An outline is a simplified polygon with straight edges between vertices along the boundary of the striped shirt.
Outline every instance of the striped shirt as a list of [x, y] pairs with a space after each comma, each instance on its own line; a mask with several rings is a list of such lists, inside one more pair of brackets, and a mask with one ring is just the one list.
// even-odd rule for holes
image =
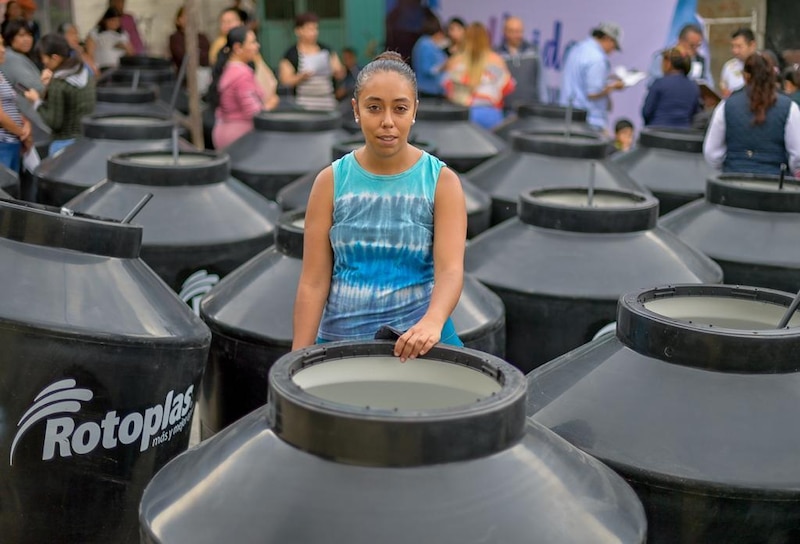
[[[17, 95], [16, 93], [4, 75], [0, 74], [0, 102], [2, 105], [2, 111], [9, 116], [12, 121], [19, 126], [23, 126], [23, 120], [18, 108], [16, 101]], [[20, 141], [18, 137], [5, 129], [0, 127], [0, 142], [9, 143], [17, 143]]]
[[[309, 56], [299, 52], [299, 72], [310, 71], [316, 73], [296, 87], [296, 103], [304, 109], [330, 111], [337, 109], [337, 102], [335, 98], [332, 80], [332, 72], [330, 68], [330, 51], [323, 49], [316, 53]], [[321, 70], [319, 56], [325, 56], [327, 62], [326, 69]]]

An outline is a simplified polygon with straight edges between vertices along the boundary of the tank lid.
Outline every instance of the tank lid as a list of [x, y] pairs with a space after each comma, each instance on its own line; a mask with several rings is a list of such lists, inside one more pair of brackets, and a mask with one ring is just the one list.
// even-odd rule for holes
[[308, 453], [350, 464], [377, 466], [415, 466], [473, 459], [496, 453], [518, 442], [524, 434], [526, 393], [525, 379], [520, 371], [498, 358], [481, 352], [441, 345], [434, 347], [423, 357], [401, 363], [392, 353], [394, 343], [385, 341], [356, 343], [342, 342], [314, 346], [288, 354], [274, 363], [269, 376], [269, 417], [271, 426], [281, 439]]
[[275, 231], [275, 245], [277, 250], [290, 257], [302, 259], [303, 255], [305, 210], [293, 210], [281, 214], [278, 220]]
[[[517, 115], [521, 118], [533, 117], [545, 119], [560, 120], [566, 121], [567, 115], [567, 109], [566, 107], [549, 104], [533, 103], [524, 103], [517, 106]], [[586, 122], [587, 111], [583, 109], [572, 108], [572, 122]]]
[[59, 248], [118, 258], [137, 258], [140, 252], [143, 227], [118, 221], [75, 212], [66, 208], [61, 208], [15, 200], [0, 199], [0, 237], [19, 242], [53, 248]]
[[790, 293], [761, 288], [723, 285], [677, 285], [640, 291], [624, 295], [619, 302], [617, 316], [617, 336], [625, 344], [638, 353], [676, 364], [706, 370], [753, 374], [797, 372], [800, 368], [797, 355], [800, 351], [800, 316], [796, 312], [790, 320], [787, 328], [776, 329], [794, 298]]
[[[362, 138], [354, 138], [338, 142], [332, 146], [332, 159], [336, 160], [361, 147], [365, 144], [365, 140]], [[436, 146], [432, 143], [427, 141], [411, 140], [410, 143], [416, 147], [421, 149], [431, 154], [435, 154], [437, 150]]]
[[157, 96], [155, 87], [149, 86], [133, 88], [126, 85], [110, 85], [108, 86], [100, 86], [96, 88], [97, 101], [118, 104], [135, 104], [150, 103], [155, 101]]
[[124, 56], [120, 58], [120, 66], [127, 67], [133, 67], [147, 69], [155, 69], [162, 68], [172, 69], [172, 63], [169, 59], [162, 57], [153, 57], [137, 55], [131, 56]]
[[800, 213], [800, 179], [786, 177], [781, 190], [779, 176], [740, 174], [721, 174], [708, 179], [706, 185], [706, 200], [710, 203], [731, 207], [770, 212]]
[[512, 149], [522, 152], [539, 154], [564, 158], [599, 159], [605, 158], [609, 153], [609, 142], [598, 134], [586, 131], [573, 132], [568, 136], [562, 132], [554, 131], [530, 131], [512, 130], [509, 135], [512, 143]]
[[275, 111], [269, 112], [263, 111], [254, 117], [254, 126], [255, 130], [294, 132], [310, 132], [334, 130], [340, 128], [342, 121], [342, 114], [337, 111], [299, 111]]
[[100, 114], [88, 116], [82, 119], [82, 133], [86, 138], [117, 140], [159, 140], [171, 138], [173, 128], [175, 124], [173, 120], [168, 118], [150, 115], [120, 114]]
[[594, 189], [591, 204], [589, 202], [589, 190], [585, 187], [571, 187], [569, 188], [544, 188], [521, 194], [518, 206], [518, 214], [521, 222], [544, 228], [567, 231], [593, 233], [613, 233], [642, 231], [651, 229], [656, 226], [658, 215], [658, 201], [652, 196], [638, 192], [608, 189]]
[[649, 128], [645, 128], [640, 132], [639, 141], [639, 145], [646, 147], [663, 149], [693, 153], [702, 153], [704, 137], [704, 132], [691, 129]]
[[415, 119], [429, 121], [448, 121], [452, 122], [463, 121], [469, 121], [469, 108], [445, 101], [431, 100], [424, 99], [420, 101]]
[[107, 177], [112, 182], [157, 186], [186, 186], [205, 185], [224, 182], [230, 178], [230, 160], [228, 154], [196, 151], [179, 153], [176, 163], [170, 151], [144, 151], [113, 155], [107, 162]]

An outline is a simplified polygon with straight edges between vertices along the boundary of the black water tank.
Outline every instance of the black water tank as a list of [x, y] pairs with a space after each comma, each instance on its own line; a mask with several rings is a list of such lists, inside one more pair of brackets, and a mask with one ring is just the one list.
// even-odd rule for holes
[[593, 174], [595, 187], [607, 189], [641, 191], [640, 187], [618, 167], [608, 161], [603, 160], [609, 153], [608, 141], [595, 132], [574, 133], [568, 137], [559, 132], [514, 132], [511, 137], [511, 148], [469, 172], [469, 177], [475, 185], [490, 194], [492, 201], [492, 224], [495, 225], [517, 215], [517, 204], [520, 193], [546, 187], [561, 186], [565, 187], [588, 186]]
[[705, 161], [703, 154], [704, 132], [687, 129], [645, 128], [640, 133], [638, 145], [628, 152], [615, 154], [611, 160], [622, 169], [641, 186], [651, 191], [659, 200], [662, 215], [689, 202], [703, 197], [706, 179], [717, 171]]
[[279, 214], [278, 205], [264, 198], [230, 176], [230, 165], [227, 155], [196, 151], [179, 154], [177, 164], [169, 152], [139, 152], [116, 155], [108, 160], [108, 179], [68, 202], [65, 207], [86, 213], [122, 218], [149, 192], [154, 195], [134, 220], [143, 226], [142, 259], [197, 312], [201, 298], [221, 278], [272, 244], [275, 221]]
[[800, 180], [787, 179], [781, 190], [778, 177], [735, 174], [712, 177], [707, 182], [705, 199], [687, 205], [662, 218], [661, 225], [715, 260], [723, 268], [726, 283], [767, 287], [792, 292], [800, 290], [800, 246], [796, 235], [800, 232]]
[[457, 172], [465, 172], [505, 150], [507, 146], [505, 141], [469, 120], [469, 108], [444, 101], [422, 99], [419, 104], [415, 122], [410, 135], [415, 139], [433, 142], [438, 148], [437, 156]]
[[[468, 219], [467, 230], [467, 236], [471, 238], [487, 229], [490, 224], [491, 200], [488, 194], [468, 181], [467, 176], [458, 173], [464, 194]], [[302, 209], [306, 207], [309, 194], [319, 171], [312, 171], [283, 187], [277, 194], [276, 199], [283, 210]], [[353, 139], [340, 142], [333, 146], [331, 154], [333, 161], [360, 147], [364, 144], [364, 139]], [[416, 146], [433, 155], [439, 156], [434, 144], [426, 142], [410, 142]]]
[[2, 190], [8, 195], [15, 198], [20, 198], [20, 186], [18, 174], [12, 170], [4, 166], [0, 167], [0, 190]]
[[549, 131], [565, 133], [580, 132], [597, 132], [594, 128], [586, 122], [587, 110], [573, 109], [551, 104], [529, 103], [531, 104], [521, 104], [516, 108], [516, 112], [506, 117], [504, 121], [492, 130], [496, 135], [510, 142], [511, 132], [515, 130], [526, 131]]
[[716, 286], [672, 286], [627, 294], [620, 299], [616, 335], [592, 342], [529, 374], [529, 412], [532, 418], [612, 467], [629, 481], [645, 504], [650, 544], [697, 543], [787, 543], [800, 541], [800, 434], [794, 431], [800, 411], [800, 374], [796, 355], [800, 352], [800, 315], [795, 314], [788, 329], [775, 329], [792, 300], [792, 294], [748, 287]]
[[172, 462], [154, 477], [144, 494], [140, 512], [143, 544], [218, 543], [233, 539], [240, 544], [303, 543], [396, 544], [412, 542], [446, 544], [474, 542], [518, 544], [561, 542], [588, 543], [640, 543], [645, 541], [646, 526], [642, 507], [632, 490], [614, 472], [525, 417], [525, 379], [517, 370], [496, 357], [463, 349], [436, 347], [425, 357], [402, 363], [391, 355], [391, 342], [339, 343], [303, 349], [281, 358], [270, 371], [270, 403]]
[[158, 469], [188, 446], [192, 416], [211, 337], [207, 327], [187, 309], [139, 257], [142, 227], [80, 215], [59, 214], [59, 209], [19, 202], [0, 201], [0, 300], [0, 441], [5, 457], [0, 466], [0, 540], [11, 543], [138, 543], [137, 510], [144, 487]]
[[[304, 211], [295, 211], [282, 214], [276, 230], [275, 245], [251, 260], [215, 286], [201, 301], [200, 315], [212, 330], [213, 336], [208, 368], [200, 397], [201, 431], [204, 437], [210, 436], [266, 402], [267, 380], [270, 367], [278, 358], [290, 351], [293, 337], [292, 320], [295, 299], [302, 263]], [[466, 276], [460, 300], [452, 316], [456, 331], [467, 347], [502, 356], [505, 348], [505, 315], [502, 300], [472, 277]]]
[[[82, 135], [71, 145], [55, 156], [43, 160], [33, 176], [38, 190], [37, 201], [59, 206], [106, 178], [106, 162], [112, 155], [134, 151], [158, 151], [171, 149], [173, 130], [176, 126], [173, 120], [157, 116], [107, 114], [88, 116], [82, 120]], [[189, 151], [195, 148], [188, 143], [180, 139], [179, 144], [181, 151]]]
[[158, 89], [154, 86], [142, 86], [134, 88], [127, 85], [115, 85], [99, 86], [96, 90], [97, 99], [94, 114], [128, 114], [152, 116], [168, 118], [174, 113], [166, 102], [158, 98]]
[[341, 129], [341, 116], [339, 112], [303, 111], [278, 111], [274, 112], [262, 112], [254, 118], [254, 130], [247, 133], [226, 148], [226, 152], [231, 156], [232, 172], [234, 176], [273, 201], [281, 188], [308, 172], [317, 172], [330, 163], [331, 148], [338, 141], [347, 139], [349, 135]]
[[[176, 83], [176, 71], [169, 59], [161, 57], [133, 56], [128, 56], [120, 58], [120, 65], [114, 69], [110, 79], [115, 83], [124, 83], [134, 87], [154, 85], [158, 87], [158, 94], [160, 99], [166, 102], [170, 102]], [[189, 101], [182, 90], [183, 97], [181, 106]], [[184, 111], [182, 107], [178, 107], [179, 110]]]
[[519, 216], [494, 227], [471, 241], [466, 251], [465, 269], [500, 296], [506, 306], [507, 326], [506, 359], [526, 372], [590, 340], [601, 328], [614, 320], [619, 296], [633, 289], [673, 282], [690, 283], [717, 283], [722, 281], [722, 273], [718, 265], [656, 224], [658, 209], [657, 200], [647, 194], [601, 189], [594, 190], [592, 206], [588, 205], [587, 189], [577, 188], [554, 188], [528, 192], [520, 197]]

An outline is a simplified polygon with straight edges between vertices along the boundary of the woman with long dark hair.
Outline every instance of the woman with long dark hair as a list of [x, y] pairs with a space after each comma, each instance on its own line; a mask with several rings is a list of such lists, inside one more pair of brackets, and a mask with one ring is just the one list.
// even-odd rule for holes
[[704, 144], [704, 155], [708, 163], [724, 172], [763, 174], [780, 174], [781, 164], [786, 164], [792, 173], [800, 176], [800, 109], [791, 99], [778, 91], [776, 85], [776, 71], [774, 63], [766, 54], [754, 53], [746, 59], [743, 72], [746, 87], [736, 91], [718, 105], [712, 116]]
[[94, 60], [97, 66], [101, 70], [117, 67], [122, 56], [130, 56], [136, 53], [129, 36], [122, 28], [122, 13], [113, 7], [109, 7], [98, 22], [97, 26], [90, 31], [85, 42], [85, 50]]

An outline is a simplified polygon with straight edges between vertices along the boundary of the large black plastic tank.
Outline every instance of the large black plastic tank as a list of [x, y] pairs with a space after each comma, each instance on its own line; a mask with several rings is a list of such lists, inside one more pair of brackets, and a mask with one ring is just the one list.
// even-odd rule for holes
[[551, 131], [564, 133], [581, 132], [597, 132], [594, 128], [586, 122], [587, 111], [580, 109], [570, 109], [561, 106], [549, 104], [529, 103], [531, 104], [520, 104], [516, 109], [515, 113], [510, 115], [499, 125], [491, 130], [497, 135], [506, 140], [510, 141], [511, 132], [515, 130], [526, 131]]
[[[135, 151], [158, 151], [171, 149], [173, 130], [176, 126], [174, 120], [155, 116], [106, 114], [85, 117], [82, 121], [82, 135], [71, 145], [55, 156], [43, 160], [36, 170], [34, 177], [38, 192], [36, 199], [40, 202], [59, 206], [106, 178], [106, 162], [112, 155]], [[189, 151], [195, 149], [187, 141], [179, 140], [180, 151]]]
[[492, 199], [491, 223], [495, 225], [517, 215], [517, 204], [520, 193], [542, 188], [558, 186], [566, 187], [589, 186], [593, 175], [595, 187], [607, 189], [641, 191], [640, 187], [616, 165], [603, 159], [609, 155], [609, 142], [596, 133], [573, 133], [569, 137], [559, 132], [514, 132], [511, 136], [511, 148], [469, 172], [470, 179], [478, 187], [489, 193]]
[[[464, 192], [468, 219], [467, 236], [472, 237], [487, 229], [490, 224], [491, 200], [488, 194], [468, 181], [467, 176], [458, 173]], [[276, 200], [283, 210], [305, 209], [313, 183], [319, 171], [312, 171], [285, 186], [277, 193]], [[360, 147], [364, 144], [364, 139], [352, 139], [336, 143], [331, 150], [332, 160], [335, 160]], [[433, 155], [438, 156], [438, 151], [433, 143], [423, 142], [410, 142], [414, 145]]]
[[154, 116], [168, 118], [174, 113], [167, 102], [158, 98], [158, 89], [154, 86], [142, 86], [134, 88], [127, 85], [115, 85], [99, 86], [96, 90], [97, 99], [94, 114], [133, 114]]
[[115, 83], [124, 83], [135, 87], [153, 85], [157, 86], [160, 99], [168, 102], [171, 98], [174, 89], [176, 78], [176, 71], [169, 59], [161, 57], [135, 56], [121, 57], [119, 66], [111, 73], [111, 80]]
[[[275, 245], [249, 261], [215, 286], [201, 301], [200, 315], [212, 330], [213, 337], [208, 366], [200, 398], [201, 432], [204, 437], [210, 436], [266, 402], [267, 380], [270, 367], [280, 357], [290, 351], [293, 337], [292, 320], [296, 293], [301, 271], [303, 244], [303, 211], [293, 211], [282, 214], [276, 230]], [[503, 305], [497, 296], [473, 278], [466, 275], [461, 297], [452, 317], [456, 330], [467, 347], [502, 356], [505, 348], [505, 315]]]
[[796, 237], [800, 229], [800, 180], [786, 180], [781, 190], [779, 177], [724, 174], [708, 179], [705, 198], [682, 207], [661, 219], [662, 226], [715, 260], [723, 268], [726, 283], [766, 287], [793, 292], [800, 290], [800, 246]]
[[590, 340], [602, 327], [615, 320], [617, 300], [622, 294], [635, 289], [668, 283], [718, 283], [722, 281], [722, 272], [717, 264], [657, 225], [658, 203], [652, 196], [642, 193], [597, 189], [589, 206], [587, 188], [551, 188], [524, 193], [519, 199], [519, 216], [494, 227], [475, 238], [466, 248], [465, 269], [498, 294], [505, 304], [507, 324], [506, 359], [526, 372]]
[[278, 111], [274, 112], [262, 112], [254, 118], [254, 129], [228, 146], [225, 150], [231, 157], [233, 175], [268, 198], [274, 200], [281, 188], [308, 172], [317, 172], [330, 163], [332, 146], [337, 142], [348, 138], [348, 133], [341, 129], [341, 116], [340, 112], [302, 111]]
[[16, 198], [20, 198], [20, 186], [19, 177], [17, 173], [2, 165], [0, 168], [0, 190], [3, 190], [6, 194]]
[[177, 163], [169, 152], [139, 152], [116, 155], [108, 160], [108, 178], [67, 203], [68, 208], [92, 214], [121, 218], [148, 193], [154, 195], [135, 219], [144, 227], [141, 257], [146, 263], [197, 312], [201, 298], [221, 278], [272, 244], [274, 227], [279, 214], [279, 207], [230, 176], [230, 164], [227, 155], [196, 151], [178, 154]]
[[270, 371], [269, 406], [258, 409], [215, 437], [174, 460], [154, 477], [143, 495], [140, 512], [143, 544], [216, 543], [234, 540], [240, 544], [304, 543], [394, 544], [421, 543], [452, 544], [483, 542], [488, 544], [585, 543], [637, 543], [645, 541], [646, 524], [642, 507], [633, 491], [614, 472], [525, 416], [526, 380], [517, 370], [496, 357], [464, 349], [437, 346], [424, 357], [403, 363], [391, 355], [391, 342], [369, 342], [360, 344], [340, 343], [303, 349], [281, 358]]
[[506, 142], [492, 133], [469, 120], [469, 108], [444, 101], [422, 99], [417, 110], [416, 121], [411, 132], [412, 138], [435, 143], [438, 150], [437, 156], [457, 172], [465, 172], [505, 150], [507, 146]]
[[662, 215], [689, 202], [703, 197], [706, 179], [715, 174], [716, 170], [705, 161], [703, 154], [704, 132], [686, 129], [646, 128], [641, 131], [637, 146], [628, 152], [615, 154], [611, 160], [620, 167], [641, 186], [651, 191], [659, 200]]
[[794, 431], [800, 410], [800, 315], [795, 314], [787, 328], [776, 329], [792, 300], [790, 293], [747, 287], [721, 286], [672, 286], [627, 294], [620, 299], [616, 335], [592, 342], [545, 365], [529, 375], [529, 412], [532, 418], [610, 466], [626, 478], [643, 500], [648, 519], [648, 540], [651, 544], [700, 543], [753, 544], [800, 542], [800, 434]]
[[139, 257], [142, 227], [76, 214], [60, 213], [60, 209], [19, 202], [0, 201], [0, 301], [0, 442], [4, 457], [0, 470], [0, 541], [11, 543], [138, 543], [137, 507], [146, 484], [165, 463], [188, 447], [194, 406], [211, 339], [210, 332]]

